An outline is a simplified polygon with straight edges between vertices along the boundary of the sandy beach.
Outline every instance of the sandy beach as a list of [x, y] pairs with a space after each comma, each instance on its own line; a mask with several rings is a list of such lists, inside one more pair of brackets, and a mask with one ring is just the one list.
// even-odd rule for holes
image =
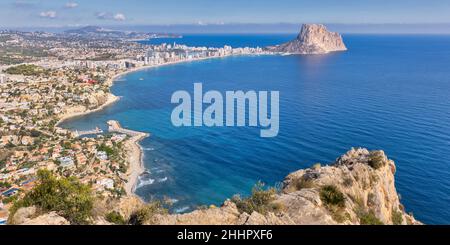
[[144, 154], [142, 148], [139, 143], [141, 141], [145, 138], [149, 136], [149, 134], [132, 130], [122, 128], [119, 122], [114, 120], [110, 120], [112, 121], [108, 121], [109, 128], [109, 132], [113, 132], [117, 133], [126, 134], [131, 137], [126, 141], [124, 145], [127, 156], [127, 160], [129, 164], [127, 172], [128, 181], [125, 185], [125, 188], [127, 195], [133, 195], [140, 175], [144, 173], [145, 169], [143, 161]]
[[143, 157], [144, 157], [142, 148], [139, 143], [139, 142], [150, 135], [142, 133], [140, 135], [132, 137], [125, 143], [125, 147], [127, 152], [127, 156], [129, 164], [128, 171], [127, 170], [128, 181], [125, 185], [125, 190], [128, 196], [134, 195], [134, 192], [140, 176], [143, 172], [144, 174], [145, 169], [143, 161]]

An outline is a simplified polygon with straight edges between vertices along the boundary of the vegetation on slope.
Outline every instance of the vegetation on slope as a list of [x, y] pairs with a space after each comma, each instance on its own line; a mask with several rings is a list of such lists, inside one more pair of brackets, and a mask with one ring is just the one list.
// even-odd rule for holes
[[93, 198], [90, 186], [80, 183], [75, 177], [63, 178], [56, 178], [50, 171], [44, 170], [39, 170], [37, 174], [39, 183], [36, 187], [25, 195], [23, 199], [16, 201], [10, 211], [11, 212], [10, 217], [13, 217], [18, 208], [35, 206], [43, 212], [50, 212], [54, 211], [66, 219], [73, 224], [88, 224], [93, 206]]

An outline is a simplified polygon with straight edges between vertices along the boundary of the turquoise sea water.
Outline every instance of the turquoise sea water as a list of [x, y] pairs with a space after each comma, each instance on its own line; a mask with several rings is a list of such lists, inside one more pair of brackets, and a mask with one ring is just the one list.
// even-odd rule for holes
[[[90, 129], [96, 126], [106, 127], [105, 121], [112, 119], [119, 120], [124, 127], [151, 133], [152, 137], [145, 139], [142, 143], [145, 153], [145, 164], [149, 173], [141, 178], [137, 194], [147, 200], [165, 197], [176, 199], [174, 211], [183, 212], [204, 204], [217, 204], [236, 193], [248, 194], [255, 182], [261, 180], [272, 185], [279, 181], [292, 171], [310, 166], [317, 162], [328, 163], [333, 161], [352, 147], [366, 147], [370, 149], [383, 149], [397, 164], [396, 186], [408, 211], [413, 213], [420, 220], [429, 224], [450, 224], [450, 92], [450, 36], [346, 35], [345, 40], [350, 51], [319, 56], [261, 56], [233, 57], [180, 64], [145, 70], [123, 76], [112, 88], [113, 93], [123, 97], [119, 102], [103, 111], [66, 122], [63, 126], [69, 128]], [[176, 128], [171, 125], [170, 114], [175, 105], [169, 104], [173, 91], [186, 90], [192, 93], [194, 82], [202, 82], [205, 90], [280, 90], [280, 135], [275, 138], [259, 138], [259, 128]], [[272, 35], [263, 40], [272, 40], [270, 45], [287, 40], [296, 36]], [[219, 43], [216, 36], [210, 37], [213, 45], [221, 46], [227, 42], [225, 38]], [[202, 35], [198, 40], [198, 45], [208, 46], [208, 38]], [[234, 46], [242, 46], [238, 36], [233, 36]], [[248, 36], [243, 36], [245, 46], [249, 46]], [[260, 45], [259, 40], [255, 35], [254, 46]]]

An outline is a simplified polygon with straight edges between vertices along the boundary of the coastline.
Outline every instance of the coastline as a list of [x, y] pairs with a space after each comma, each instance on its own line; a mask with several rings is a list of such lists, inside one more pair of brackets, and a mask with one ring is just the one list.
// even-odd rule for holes
[[[135, 191], [140, 175], [145, 172], [144, 162], [144, 152], [140, 143], [144, 138], [151, 136], [147, 133], [132, 131], [138, 134], [126, 140], [125, 146], [129, 167], [127, 171], [128, 179], [124, 187], [128, 197], [129, 196], [136, 196]], [[225, 58], [233, 56], [248, 56], [253, 54], [242, 54], [236, 55], [232, 54], [230, 55], [199, 58], [187, 60], [181, 60], [154, 65], [137, 67], [119, 72], [106, 81], [105, 84], [110, 88], [113, 86], [117, 79], [127, 74], [143, 70], [165, 66], [198, 61], [220, 58]], [[63, 114], [55, 125], [59, 128], [60, 124], [67, 120], [85, 116], [92, 113], [100, 111], [120, 100], [121, 98], [109, 92], [105, 94], [108, 97], [105, 103], [95, 109], [77, 112], [70, 112]], [[274, 55], [272, 54], [257, 54], [258, 56], [265, 55]], [[119, 128], [121, 128], [119, 123], [117, 122]]]
[[126, 151], [129, 164], [128, 170], [127, 172], [128, 180], [124, 187], [127, 194], [127, 196], [131, 196], [135, 195], [135, 190], [138, 183], [139, 177], [141, 174], [145, 172], [144, 161], [144, 152], [141, 145], [138, 143], [150, 135], [145, 133], [140, 133], [140, 134], [129, 139], [125, 144]]
[[129, 165], [126, 173], [127, 181], [124, 187], [127, 194], [127, 196], [133, 196], [140, 176], [145, 170], [144, 161], [143, 163], [144, 153], [142, 147], [139, 143], [144, 139], [150, 136], [150, 134], [142, 132], [126, 129], [121, 126], [119, 122], [114, 120], [111, 120], [107, 122], [109, 126], [109, 132], [114, 132], [128, 135], [130, 138], [125, 141], [124, 145], [127, 161]]
[[81, 117], [82, 117], [89, 114], [100, 111], [113, 104], [120, 100], [120, 97], [117, 96], [111, 93], [106, 93], [107, 98], [106, 102], [94, 109], [76, 112], [71, 112], [61, 115], [57, 123], [56, 122], [56, 127], [59, 127], [60, 124], [70, 119]]
[[[142, 66], [133, 68], [127, 70], [121, 71], [114, 75], [104, 83], [110, 88], [112, 87], [117, 79], [125, 75], [135, 72], [143, 70], [155, 68], [172, 65], [193, 62], [206, 60], [220, 58], [225, 58], [235, 56], [255, 56], [272, 55], [276, 55], [276, 53], [265, 53], [263, 54], [233, 54], [222, 56], [216, 56], [210, 57], [198, 58], [187, 60], [182, 60], [169, 62], [161, 64], [153, 65]], [[106, 102], [100, 106], [94, 109], [81, 112], [66, 113], [60, 117], [59, 121], [57, 122], [56, 127], [58, 127], [62, 123], [67, 120], [75, 118], [80, 117], [96, 112], [100, 111], [109, 106], [120, 100], [121, 98], [109, 92], [105, 95], [108, 97]]]

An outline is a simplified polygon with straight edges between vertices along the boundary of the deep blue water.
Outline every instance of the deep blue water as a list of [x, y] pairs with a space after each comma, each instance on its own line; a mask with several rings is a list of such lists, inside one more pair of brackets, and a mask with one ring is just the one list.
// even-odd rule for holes
[[[65, 123], [65, 127], [83, 129], [99, 126], [106, 127], [105, 122], [110, 119], [118, 119], [125, 127], [151, 133], [152, 137], [141, 142], [145, 150], [145, 164], [151, 174], [142, 181], [136, 193], [147, 200], [165, 197], [178, 199], [174, 208], [182, 211], [203, 204], [217, 204], [236, 193], [247, 194], [258, 179], [272, 185], [281, 180], [291, 171], [310, 166], [317, 162], [330, 163], [351, 148], [360, 146], [372, 149], [383, 149], [398, 165], [396, 186], [408, 211], [413, 212], [418, 219], [429, 224], [450, 224], [450, 70], [450, 36], [404, 36], [350, 35], [344, 37], [350, 51], [320, 56], [281, 56], [233, 57], [180, 64], [141, 71], [122, 77], [112, 88], [113, 93], [124, 97], [119, 102], [103, 111]], [[176, 128], [171, 125], [170, 115], [174, 105], [169, 103], [173, 92], [179, 90], [193, 91], [194, 82], [202, 82], [205, 90], [280, 90], [280, 135], [275, 138], [260, 138], [258, 128]], [[286, 38], [273, 36], [266, 39]]]

